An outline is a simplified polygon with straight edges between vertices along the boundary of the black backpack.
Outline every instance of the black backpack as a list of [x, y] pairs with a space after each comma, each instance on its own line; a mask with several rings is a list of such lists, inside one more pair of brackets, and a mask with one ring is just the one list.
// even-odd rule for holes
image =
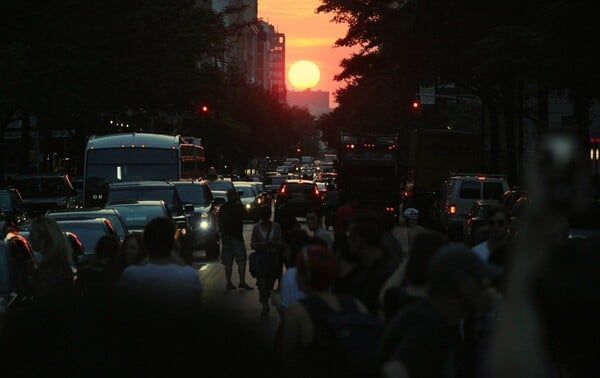
[[[369, 312], [365, 313], [359, 311], [356, 301], [352, 296], [344, 295], [338, 295], [343, 310], [339, 311], [332, 309], [317, 297], [308, 297], [300, 300], [301, 304], [307, 309], [315, 326], [315, 337], [323, 337], [323, 330], [328, 337], [334, 338], [333, 343], [338, 346], [338, 356], [343, 359], [339, 362], [343, 365], [344, 377], [377, 377], [377, 359], [384, 327], [383, 322], [376, 316]], [[319, 331], [320, 326], [326, 328]]]

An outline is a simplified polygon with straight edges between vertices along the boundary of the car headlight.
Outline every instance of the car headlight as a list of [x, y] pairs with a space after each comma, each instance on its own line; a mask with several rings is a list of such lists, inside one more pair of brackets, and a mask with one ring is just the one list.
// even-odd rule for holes
[[207, 220], [201, 220], [199, 224], [200, 229], [204, 230], [208, 229], [210, 224], [209, 223]]
[[251, 205], [253, 204], [249, 203], [244, 206], [248, 209], [249, 209], [253, 206]]

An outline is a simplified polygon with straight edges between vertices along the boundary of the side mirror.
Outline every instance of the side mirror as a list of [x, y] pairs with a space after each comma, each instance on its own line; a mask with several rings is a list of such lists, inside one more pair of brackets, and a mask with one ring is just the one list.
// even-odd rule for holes
[[224, 198], [219, 197], [215, 197], [217, 198], [214, 198], [213, 202], [216, 204], [220, 206], [221, 205], [225, 203], [226, 202]]
[[195, 208], [196, 207], [192, 204], [185, 204], [184, 207], [184, 212], [186, 213], [190, 213], [194, 212]]
[[237, 192], [238, 196], [242, 197], [241, 196], [245, 193], [243, 191], [239, 191]]

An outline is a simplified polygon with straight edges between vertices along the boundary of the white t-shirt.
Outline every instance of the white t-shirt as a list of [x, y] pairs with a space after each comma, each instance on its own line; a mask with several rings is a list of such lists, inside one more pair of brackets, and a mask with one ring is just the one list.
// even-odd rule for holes
[[488, 262], [490, 254], [489, 246], [488, 245], [488, 241], [487, 241], [480, 243], [473, 247], [472, 251], [480, 257], [483, 261]]
[[305, 294], [299, 287], [297, 281], [297, 271], [296, 267], [291, 267], [286, 270], [281, 279], [280, 294], [280, 304], [283, 308], [287, 307], [292, 303], [300, 299], [305, 298]]
[[130, 295], [148, 301], [152, 304], [163, 306], [180, 306], [185, 309], [194, 309], [199, 303], [203, 290], [198, 271], [189, 266], [182, 266], [174, 264], [162, 265], [148, 263], [141, 265], [133, 265], [126, 268], [123, 273], [117, 285], [117, 289], [126, 295]]

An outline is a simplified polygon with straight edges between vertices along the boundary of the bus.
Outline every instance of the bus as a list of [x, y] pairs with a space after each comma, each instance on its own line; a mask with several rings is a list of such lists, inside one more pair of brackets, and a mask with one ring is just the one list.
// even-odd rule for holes
[[184, 178], [195, 179], [203, 178], [206, 174], [204, 149], [199, 138], [147, 133], [121, 133], [98, 136], [91, 136], [88, 140], [85, 153], [84, 167], [83, 202], [83, 207], [102, 207], [106, 201], [109, 184], [115, 182], [161, 180], [176, 180]]

